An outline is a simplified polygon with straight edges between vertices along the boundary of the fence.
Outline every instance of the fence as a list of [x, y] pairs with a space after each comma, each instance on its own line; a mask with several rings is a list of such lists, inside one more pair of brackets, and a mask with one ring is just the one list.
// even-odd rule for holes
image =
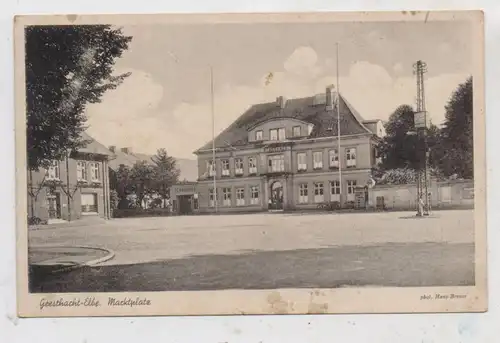
[[[433, 180], [430, 184], [428, 190], [430, 194], [431, 209], [462, 208], [474, 208], [474, 182], [471, 180], [456, 180], [443, 182]], [[368, 203], [368, 207], [372, 208], [383, 207], [387, 209], [408, 210], [413, 210], [417, 208], [417, 188], [415, 184], [409, 184], [405, 185], [377, 185], [373, 188], [369, 190]]]

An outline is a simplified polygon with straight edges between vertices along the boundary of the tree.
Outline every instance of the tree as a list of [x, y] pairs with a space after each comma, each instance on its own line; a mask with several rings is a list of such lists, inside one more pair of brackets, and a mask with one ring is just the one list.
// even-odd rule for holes
[[113, 217], [113, 214], [115, 210], [119, 208], [119, 199], [117, 191], [115, 189], [111, 189], [110, 192], [110, 207], [112, 214], [111, 212], [111, 217]]
[[131, 171], [129, 167], [125, 165], [121, 164], [116, 171], [110, 171], [110, 188], [116, 191], [118, 202], [117, 206], [121, 209], [130, 207], [129, 206], [128, 196], [133, 193], [133, 187], [131, 177]]
[[414, 112], [411, 106], [407, 105], [401, 105], [393, 112], [385, 126], [386, 130], [386, 135], [383, 140], [380, 148], [380, 152], [382, 156], [382, 163], [381, 167], [386, 170], [400, 168], [414, 168], [417, 160], [416, 150], [417, 144], [416, 137], [408, 135], [408, 132], [414, 130], [414, 120], [413, 118]]
[[[169, 191], [171, 186], [177, 183], [180, 175], [180, 171], [177, 167], [177, 162], [175, 158], [168, 155], [165, 149], [159, 149], [156, 154], [152, 159], [155, 164], [155, 175], [154, 188], [159, 195], [161, 195], [162, 199], [165, 200], [169, 195]], [[162, 202], [165, 206], [165, 201]]]
[[30, 213], [32, 217], [36, 217], [35, 212], [35, 204], [41, 191], [44, 187], [44, 183], [46, 178], [46, 173], [44, 173], [42, 178], [39, 182], [35, 184], [34, 180], [33, 171], [29, 169], [28, 176], [28, 194], [30, 198]]
[[441, 130], [440, 143], [443, 149], [443, 155], [440, 162], [440, 166], [444, 173], [448, 176], [455, 174], [459, 177], [468, 179], [473, 178], [473, 86], [472, 77], [469, 77], [466, 81], [458, 86], [451, 96], [450, 100], [445, 107], [446, 113], [445, 122]]
[[130, 176], [131, 186], [133, 192], [136, 196], [137, 205], [142, 208], [143, 204], [142, 204], [145, 197], [154, 193], [155, 191], [154, 184], [155, 186], [155, 167], [145, 161], [140, 161], [135, 163], [130, 172]]
[[[408, 134], [415, 131], [414, 120], [414, 109], [409, 105], [401, 105], [392, 113], [385, 127], [387, 135], [384, 138], [380, 146], [380, 152], [382, 156], [382, 162], [381, 167], [384, 170], [397, 169], [418, 169], [421, 159], [421, 144], [418, 143], [421, 138], [416, 135]], [[438, 141], [439, 134], [439, 130], [436, 126], [431, 124], [427, 132], [427, 139], [428, 147], [431, 152], [429, 160], [429, 163], [432, 167], [434, 159], [432, 152]]]
[[130, 74], [112, 75], [114, 63], [128, 47], [132, 37], [124, 36], [121, 30], [107, 25], [80, 25], [78, 26], [30, 26], [25, 29], [26, 108], [27, 114], [27, 135], [28, 169], [33, 170], [48, 166], [52, 160], [61, 160], [70, 152], [86, 144], [80, 136], [86, 121], [84, 113], [87, 103], [100, 103], [101, 96], [108, 90], [115, 88]]

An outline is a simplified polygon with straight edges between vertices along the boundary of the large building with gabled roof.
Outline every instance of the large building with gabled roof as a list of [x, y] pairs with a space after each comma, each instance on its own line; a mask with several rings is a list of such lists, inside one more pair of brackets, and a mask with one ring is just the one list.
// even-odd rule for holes
[[[196, 188], [197, 205], [200, 212], [214, 212], [282, 210], [315, 208], [328, 203], [349, 207], [366, 198], [366, 186], [370, 183], [372, 167], [377, 163], [377, 145], [385, 134], [383, 123], [379, 120], [365, 120], [341, 94], [337, 105], [337, 93], [332, 85], [324, 93], [309, 97], [288, 100], [279, 96], [276, 101], [253, 105], [226, 129], [215, 138], [215, 142], [209, 142], [195, 152], [198, 158], [198, 182]], [[338, 148], [338, 122], [340, 122], [340, 152]], [[339, 104], [340, 118], [336, 115]], [[215, 145], [215, 162], [212, 154]]]

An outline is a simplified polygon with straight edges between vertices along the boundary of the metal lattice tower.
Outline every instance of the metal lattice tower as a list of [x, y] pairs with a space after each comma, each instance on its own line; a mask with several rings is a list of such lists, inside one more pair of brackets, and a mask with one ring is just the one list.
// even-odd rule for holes
[[428, 215], [430, 208], [429, 183], [428, 162], [427, 130], [427, 115], [425, 101], [424, 75], [427, 71], [427, 64], [419, 59], [414, 65], [414, 73], [416, 74], [417, 88], [416, 113], [421, 113], [424, 117], [425, 126], [417, 128], [418, 146], [417, 151], [419, 159], [417, 174], [417, 215]]

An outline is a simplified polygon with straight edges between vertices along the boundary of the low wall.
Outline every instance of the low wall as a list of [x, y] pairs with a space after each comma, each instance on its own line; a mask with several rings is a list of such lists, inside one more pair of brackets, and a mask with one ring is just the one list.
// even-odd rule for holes
[[[472, 180], [455, 180], [445, 182], [431, 181], [428, 190], [430, 192], [431, 208], [435, 209], [458, 208], [474, 208], [474, 184]], [[373, 208], [377, 207], [377, 198], [382, 196], [386, 209], [413, 210], [417, 208], [417, 188], [415, 184], [408, 184], [406, 185], [377, 185], [369, 190], [368, 203], [368, 207]]]

